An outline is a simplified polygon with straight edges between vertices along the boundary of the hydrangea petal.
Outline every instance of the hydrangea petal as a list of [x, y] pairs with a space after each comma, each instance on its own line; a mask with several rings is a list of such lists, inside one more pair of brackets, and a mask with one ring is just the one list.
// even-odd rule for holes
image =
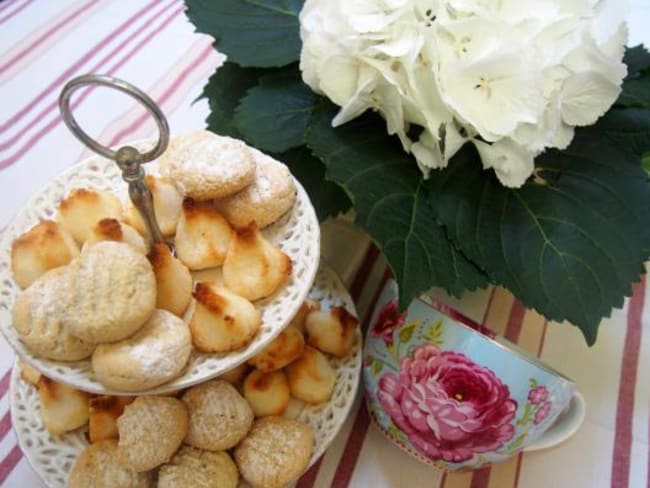
[[481, 157], [484, 168], [492, 168], [500, 182], [505, 186], [515, 188], [521, 187], [533, 172], [534, 168], [534, 155], [512, 141], [508, 139], [503, 140], [490, 144], [475, 140], [474, 143]]
[[622, 89], [598, 73], [587, 72], [577, 74], [566, 80], [562, 92], [562, 120], [567, 124], [575, 126], [584, 126], [592, 124], [606, 112], [617, 99]]

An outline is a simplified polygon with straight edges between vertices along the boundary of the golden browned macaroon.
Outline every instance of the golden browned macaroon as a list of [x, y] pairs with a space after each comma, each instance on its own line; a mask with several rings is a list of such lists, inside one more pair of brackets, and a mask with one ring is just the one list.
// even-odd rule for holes
[[90, 443], [94, 443], [107, 439], [118, 439], [117, 420], [123, 412], [126, 405], [134, 401], [136, 397], [132, 396], [120, 396], [103, 395], [91, 398], [89, 406], [88, 435]]
[[198, 202], [191, 199], [185, 199], [175, 238], [175, 245], [178, 258], [191, 270], [198, 270], [222, 265], [232, 238], [232, 229], [226, 220], [210, 202]]
[[248, 363], [263, 372], [268, 372], [280, 369], [291, 363], [302, 355], [305, 343], [302, 333], [292, 326], [287, 326], [276, 338], [259, 353], [248, 360]]
[[244, 396], [250, 405], [256, 417], [261, 417], [274, 415], [279, 416], [284, 413], [289, 403], [290, 397], [290, 391], [288, 382], [286, 376], [282, 370], [265, 373], [258, 370], [253, 370], [246, 378], [243, 385], [243, 392]]
[[55, 221], [43, 220], [13, 241], [11, 251], [11, 267], [15, 281], [22, 288], [26, 288], [47, 271], [67, 264], [74, 258], [79, 255], [79, 249], [72, 236], [69, 232], [61, 227]]
[[169, 463], [159, 467], [157, 488], [237, 488], [239, 480], [239, 474], [235, 463], [227, 452], [215, 452], [199, 449], [189, 446], [182, 446]]
[[77, 361], [90, 356], [95, 348], [95, 344], [76, 337], [65, 323], [65, 313], [68, 296], [67, 283], [68, 267], [60, 267], [47, 272], [36, 280], [32, 285], [17, 296], [12, 309], [12, 322], [22, 341], [29, 350], [37, 356], [60, 361]]
[[151, 265], [144, 255], [136, 251], [130, 245], [120, 242], [104, 241], [83, 248], [81, 255], [69, 265], [70, 269], [66, 276], [65, 292], [67, 296], [65, 303], [64, 322], [72, 334], [88, 342], [102, 343], [121, 340], [132, 335], [147, 321], [155, 309], [156, 297], [156, 281]]
[[301, 332], [304, 333], [305, 319], [310, 312], [321, 309], [320, 302], [314, 300], [306, 299], [301, 305], [298, 311], [295, 316], [291, 320], [289, 325], [294, 327]]
[[156, 243], [152, 245], [147, 256], [152, 266], [156, 280], [156, 307], [159, 309], [165, 309], [178, 316], [181, 316], [189, 304], [192, 296], [192, 277], [187, 267], [179, 260], [172, 255], [170, 249], [164, 243]]
[[318, 350], [310, 346], [306, 345], [303, 353], [301, 357], [286, 367], [285, 370], [289, 383], [291, 394], [295, 398], [311, 404], [319, 404], [328, 401], [334, 389], [336, 379], [336, 375], [326, 356]]
[[40, 402], [40, 415], [43, 425], [50, 434], [57, 436], [76, 429], [86, 424], [89, 417], [89, 406], [90, 394], [75, 389], [67, 385], [54, 381], [42, 375], [38, 381], [37, 386]]
[[210, 281], [197, 283], [193, 294], [196, 301], [194, 310], [189, 325], [192, 336], [192, 343], [197, 350], [210, 353], [215, 352], [224, 352], [238, 349], [248, 344], [257, 333], [261, 325], [261, 316], [252, 303], [244, 298], [233, 293], [224, 287]]
[[151, 470], [170, 460], [181, 444], [187, 433], [189, 419], [186, 405], [179, 399], [161, 396], [141, 396], [125, 407], [124, 412], [117, 420], [117, 425], [119, 434], [118, 449], [118, 458], [122, 464], [138, 472]]
[[117, 457], [117, 441], [113, 439], [108, 439], [89, 445], [80, 455], [73, 466], [68, 479], [68, 488], [149, 488], [154, 486], [151, 472], [143, 472], [139, 473], [119, 463]]
[[58, 208], [57, 221], [72, 234], [77, 243], [82, 244], [90, 237], [92, 230], [99, 221], [106, 218], [121, 220], [122, 216], [122, 206], [118, 198], [109, 192], [101, 190], [91, 190], [83, 188], [78, 188], [72, 190], [60, 203]]
[[358, 320], [343, 307], [338, 306], [326, 311], [313, 311], [308, 314], [305, 321], [305, 326], [307, 343], [326, 353], [339, 357], [345, 357], [350, 353], [354, 344], [356, 332], [358, 325]]
[[148, 321], [133, 335], [120, 341], [98, 345], [92, 356], [92, 364], [95, 377], [104, 385], [115, 390], [128, 391], [140, 391], [155, 387], [174, 379], [182, 373], [189, 359], [191, 351], [191, 336], [187, 325], [178, 317], [164, 310], [156, 310]]
[[[146, 175], [145, 179], [151, 191], [153, 199], [154, 213], [161, 232], [166, 236], [172, 236], [175, 232], [181, 213], [183, 197], [172, 182], [166, 178], [157, 178], [150, 175]], [[127, 223], [139, 231], [142, 235], [146, 235], [147, 230], [143, 220], [133, 203], [129, 200], [126, 205], [125, 218]]]
[[20, 375], [21, 379], [37, 387], [38, 382], [42, 375], [38, 370], [22, 360], [18, 360], [18, 364], [20, 369]]
[[254, 488], [281, 488], [295, 480], [302, 474], [309, 465], [314, 443], [313, 434], [309, 426], [301, 422], [281, 417], [270, 416], [256, 420], [251, 430], [244, 440], [235, 448], [234, 457], [242, 477]]
[[247, 402], [230, 383], [222, 380], [213, 380], [193, 387], [186, 391], [182, 398], [188, 407], [190, 420], [188, 433], [184, 442], [192, 446], [213, 451], [225, 450], [235, 446], [250, 430], [254, 417], [252, 409]]
[[208, 131], [199, 131], [183, 136], [174, 142], [159, 159], [161, 169], [178, 187], [183, 194], [197, 200], [207, 200], [224, 197], [239, 191], [254, 181], [256, 168], [254, 159], [249, 147], [242, 141], [225, 136], [220, 136]]
[[295, 202], [296, 190], [293, 178], [288, 168], [282, 163], [254, 148], [250, 148], [255, 160], [256, 166], [255, 178], [253, 182], [241, 191], [225, 198], [217, 200], [216, 205], [232, 225], [239, 227], [245, 226], [252, 221], [256, 222], [259, 228], [264, 228], [277, 220], [292, 208]]
[[235, 293], [253, 301], [270, 296], [289, 278], [292, 268], [292, 263], [290, 258], [278, 248], [269, 243], [262, 235], [254, 222], [246, 227], [236, 229], [229, 247], [223, 266], [223, 277], [225, 286]]
[[101, 220], [94, 226], [86, 243], [91, 244], [103, 241], [108, 241], [123, 242], [130, 245], [139, 252], [143, 253], [147, 253], [147, 246], [142, 236], [134, 228], [115, 219], [109, 218]]
[[236, 386], [242, 381], [247, 374], [250, 368], [245, 362], [235, 367], [220, 375], [218, 378], [228, 382], [229, 383]]

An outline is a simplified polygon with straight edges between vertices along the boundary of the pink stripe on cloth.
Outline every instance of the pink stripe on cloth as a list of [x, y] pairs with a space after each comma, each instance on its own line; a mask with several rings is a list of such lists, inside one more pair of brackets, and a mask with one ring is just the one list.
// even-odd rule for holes
[[[213, 53], [213, 48], [211, 45], [207, 45], [200, 53], [198, 57], [180, 73], [180, 74], [156, 101], [160, 105], [166, 102], [174, 93], [186, 78], [191, 74], [193, 70], [209, 57]], [[141, 126], [146, 120], [150, 116], [148, 112], [144, 112], [141, 116], [137, 118], [134, 122], [117, 133], [112, 139], [109, 144], [109, 146], [113, 146], [124, 137]]]
[[0, 379], [0, 398], [4, 397], [4, 396], [7, 392], [9, 388], [10, 383], [11, 371], [11, 367]]
[[[89, 61], [102, 49], [118, 36], [129, 28], [135, 22], [142, 19], [144, 15], [152, 8], [158, 4], [158, 0], [153, 0], [128, 19], [93, 47], [85, 54], [70, 66], [43, 90], [30, 102], [15, 114], [8, 118], [6, 122], [0, 125], [0, 132], [3, 132], [12, 127], [48, 95], [54, 90], [59, 88], [81, 68], [85, 64]], [[35, 123], [43, 114], [41, 113], [31, 123]]]
[[526, 310], [519, 300], [515, 299], [510, 312], [504, 335], [506, 339], [510, 340], [512, 342], [517, 343], [519, 339]]
[[[370, 417], [365, 402], [362, 400], [352, 428], [339, 461], [331, 486], [334, 488], [347, 488], [354, 472], [368, 429], [370, 422]], [[363, 323], [365, 331], [370, 327], [369, 323], [372, 317], [372, 312], [376, 305], [381, 293], [392, 276], [390, 268], [387, 268], [373, 297], [370, 305], [365, 315]]]
[[632, 432], [635, 397], [635, 391], [642, 334], [642, 319], [646, 282], [645, 275], [640, 283], [636, 283], [633, 288], [633, 294], [629, 302], [627, 317], [627, 327], [623, 352], [618, 395], [614, 444], [611, 475], [611, 488], [627, 488], [629, 484], [630, 457], [631, 453], [633, 436]]
[[[104, 73], [111, 75], [124, 64], [128, 61], [140, 50], [154, 38], [163, 30], [183, 11], [184, 7], [181, 6], [173, 11], [155, 30], [150, 33], [118, 62], [111, 68]], [[50, 122], [27, 141], [21, 148], [8, 158], [0, 161], [0, 170], [7, 168], [16, 162], [40, 140], [45, 135], [49, 132], [61, 122], [61, 118], [57, 115]], [[93, 91], [94, 87], [80, 91], [80, 95], [75, 101], [71, 103], [71, 108], [74, 109]], [[55, 102], [52, 106], [57, 106]]]
[[19, 1], [20, 0], [5, 0], [4, 2], [0, 2], [0, 13], [2, 12]]
[[1, 419], [0, 417], [0, 440], [4, 439], [8, 432], [10, 431], [12, 426], [11, 415], [9, 411], [7, 411]]
[[[0, 66], [0, 74], [2, 74], [9, 70], [13, 65], [31, 51], [46, 41], [61, 28], [87, 10], [100, 0], [93, 0], [91, 1], [82, 3], [81, 8], [73, 11], [55, 24], [44, 33], [15, 55], [11, 59]], [[0, 19], [0, 23], [4, 22]]]
[[16, 444], [0, 463], [0, 485], [2, 485], [6, 479], [11, 473], [15, 467], [22, 458], [23, 454], [18, 445]]
[[490, 478], [490, 471], [491, 471], [490, 467], [486, 467], [477, 470], [473, 473], [470, 485], [470, 488], [487, 488]]
[[26, 0], [24, 3], [13, 11], [5, 15], [4, 17], [0, 18], [0, 25], [6, 22], [30, 5], [35, 0]]

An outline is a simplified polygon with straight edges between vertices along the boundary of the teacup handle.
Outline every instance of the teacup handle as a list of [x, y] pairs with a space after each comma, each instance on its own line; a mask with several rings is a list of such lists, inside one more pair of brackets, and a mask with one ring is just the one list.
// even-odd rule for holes
[[567, 409], [559, 416], [551, 427], [534, 443], [523, 449], [527, 452], [549, 448], [557, 445], [571, 437], [578, 429], [584, 421], [586, 412], [586, 403], [582, 394], [576, 391], [573, 396]]

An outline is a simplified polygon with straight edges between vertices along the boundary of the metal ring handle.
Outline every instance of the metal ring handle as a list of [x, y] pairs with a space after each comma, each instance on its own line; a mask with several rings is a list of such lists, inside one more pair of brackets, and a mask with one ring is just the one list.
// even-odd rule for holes
[[59, 97], [59, 106], [63, 120], [72, 133], [87, 146], [96, 152], [109, 159], [116, 160], [118, 151], [113, 150], [100, 144], [92, 138], [79, 126], [72, 113], [70, 103], [72, 94], [78, 89], [86, 85], [98, 85], [116, 89], [130, 96], [143, 104], [155, 120], [159, 130], [159, 139], [154, 148], [144, 154], [138, 154], [138, 162], [148, 162], [160, 156], [166, 150], [169, 140], [169, 128], [167, 120], [155, 101], [148, 96], [145, 92], [125, 81], [110, 76], [109, 75], [84, 75], [74, 78], [65, 85]]

